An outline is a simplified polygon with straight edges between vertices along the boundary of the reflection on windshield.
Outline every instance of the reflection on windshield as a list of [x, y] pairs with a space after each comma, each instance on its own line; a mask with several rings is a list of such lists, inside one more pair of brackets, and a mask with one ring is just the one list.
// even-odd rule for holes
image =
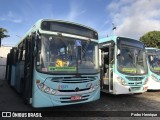
[[144, 50], [143, 50], [139, 48], [131, 47], [122, 45], [120, 51], [120, 55], [118, 57], [118, 67], [119, 71], [124, 72], [122, 73], [137, 74], [143, 74], [147, 72], [147, 69], [145, 57]]
[[39, 53], [37, 59], [37, 67], [39, 71], [54, 73], [97, 73], [99, 69], [98, 64], [98, 44], [94, 42], [82, 40], [73, 39], [71, 38], [57, 37], [46, 35], [42, 35], [41, 38], [41, 44], [39, 49]]

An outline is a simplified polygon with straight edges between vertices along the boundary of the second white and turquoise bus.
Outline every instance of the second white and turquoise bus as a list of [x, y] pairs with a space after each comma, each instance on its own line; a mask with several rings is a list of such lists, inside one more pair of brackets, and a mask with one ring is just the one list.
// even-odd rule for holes
[[101, 75], [101, 90], [112, 94], [127, 94], [142, 93], [146, 91], [147, 91], [148, 86], [147, 85], [148, 77], [148, 73], [146, 57], [144, 44], [141, 42], [133, 39], [122, 37], [115, 36], [111, 36], [99, 40], [100, 57]]
[[160, 49], [148, 47], [146, 47], [147, 58], [148, 62], [149, 77], [148, 86], [148, 90], [160, 90]]
[[21, 94], [26, 102], [34, 107], [46, 107], [59, 106], [89, 102], [97, 100], [100, 98], [100, 74], [98, 58], [98, 33], [91, 28], [83, 25], [65, 21], [57, 20], [46, 19], [42, 19], [37, 22], [26, 34], [20, 41], [11, 51], [8, 56], [7, 67], [7, 72], [6, 77], [10, 85], [15, 88], [17, 92]]

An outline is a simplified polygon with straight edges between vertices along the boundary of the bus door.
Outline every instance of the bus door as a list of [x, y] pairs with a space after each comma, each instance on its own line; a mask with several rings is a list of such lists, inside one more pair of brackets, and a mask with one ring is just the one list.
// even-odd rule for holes
[[101, 53], [101, 58], [100, 56], [101, 60], [101, 90], [105, 92], [112, 92], [113, 90], [113, 71], [114, 55], [114, 43], [110, 42], [108, 43], [102, 43], [104, 44], [100, 45]]
[[34, 69], [33, 65], [34, 67], [33, 62], [34, 61], [33, 58], [34, 60], [33, 55], [33, 47], [34, 41], [33, 39], [29, 40], [31, 39], [26, 39], [25, 44], [24, 42], [25, 46], [25, 58], [24, 63], [25, 61], [24, 66], [24, 80], [22, 82], [23, 86], [22, 84], [23, 88], [23, 93], [22, 93], [24, 100], [25, 103], [28, 104], [31, 102], [30, 99], [31, 97], [32, 99], [32, 86], [33, 82], [32, 84], [33, 76], [33, 67]]

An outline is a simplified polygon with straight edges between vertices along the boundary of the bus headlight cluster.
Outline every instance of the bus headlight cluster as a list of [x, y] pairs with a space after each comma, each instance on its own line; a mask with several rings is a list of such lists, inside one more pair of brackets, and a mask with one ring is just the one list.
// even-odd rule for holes
[[145, 82], [144, 80], [144, 84], [145, 86], [148, 82], [148, 78], [146, 78]]
[[93, 90], [94, 91], [99, 88], [100, 84], [99, 81], [97, 84], [90, 88]]
[[124, 81], [121, 77], [117, 77], [117, 80], [123, 85], [128, 85], [125, 80]]
[[156, 78], [152, 73], [151, 77], [154, 81], [158, 82], [157, 76]]
[[50, 94], [54, 95], [57, 91], [58, 90], [55, 90], [47, 86], [43, 83], [37, 83], [37, 87], [42, 91], [48, 94]]

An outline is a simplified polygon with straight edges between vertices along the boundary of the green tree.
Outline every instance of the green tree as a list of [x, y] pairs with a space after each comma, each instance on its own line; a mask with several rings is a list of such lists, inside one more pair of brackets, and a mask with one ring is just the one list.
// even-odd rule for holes
[[143, 42], [146, 47], [151, 47], [160, 48], [160, 31], [151, 31], [145, 34], [141, 37], [140, 36], [140, 41]]
[[10, 36], [5, 33], [9, 32], [5, 29], [3, 28], [0, 28], [0, 48], [1, 46], [1, 40], [6, 37], [8, 37]]

